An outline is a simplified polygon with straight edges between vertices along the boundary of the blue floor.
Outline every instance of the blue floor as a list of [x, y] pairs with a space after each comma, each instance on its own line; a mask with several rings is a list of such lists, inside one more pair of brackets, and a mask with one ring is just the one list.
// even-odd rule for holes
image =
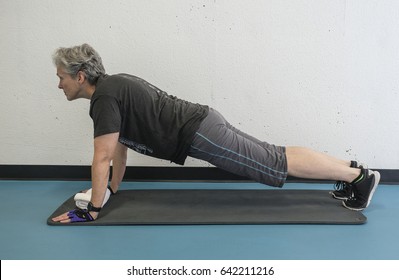
[[[372, 259], [376, 260], [399, 259], [399, 244], [397, 240], [399, 233], [399, 186], [380, 185], [369, 208], [364, 211], [369, 221], [363, 225], [250, 225], [174, 226], [113, 226], [67, 227], [47, 226], [46, 219], [62, 202], [75, 193], [89, 186], [90, 182], [62, 181], [0, 181], [0, 260], [76, 260], [113, 259], [134, 260], [140, 259], [153, 260], [193, 260], [197, 259], [214, 260], [256, 259], [285, 260], [328, 260], [357, 259], [361, 260]], [[266, 186], [254, 183], [212, 183], [129, 182], [122, 184], [121, 189], [140, 188], [231, 188], [237, 189], [246, 188], [258, 189]], [[289, 189], [328, 189], [333, 187], [328, 184], [301, 184], [287, 183], [284, 188]]]

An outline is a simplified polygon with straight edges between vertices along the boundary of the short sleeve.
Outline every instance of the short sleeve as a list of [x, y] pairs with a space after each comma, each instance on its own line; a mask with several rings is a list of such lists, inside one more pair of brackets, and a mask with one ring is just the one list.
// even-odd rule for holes
[[121, 114], [119, 105], [117, 100], [110, 96], [101, 96], [92, 101], [90, 111], [90, 115], [93, 121], [94, 129], [94, 138], [103, 135], [111, 133], [119, 132], [121, 125]]

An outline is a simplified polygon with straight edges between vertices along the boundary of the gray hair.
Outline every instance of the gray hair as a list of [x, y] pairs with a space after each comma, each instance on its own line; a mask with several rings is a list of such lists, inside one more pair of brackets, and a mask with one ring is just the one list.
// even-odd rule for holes
[[53, 62], [56, 67], [63, 67], [68, 74], [72, 76], [76, 76], [79, 71], [83, 71], [86, 75], [88, 82], [93, 85], [97, 82], [98, 78], [105, 73], [105, 69], [102, 63], [102, 60], [100, 56], [90, 45], [86, 44], [82, 44], [82, 45], [66, 48], [61, 47], [56, 50], [52, 56]]

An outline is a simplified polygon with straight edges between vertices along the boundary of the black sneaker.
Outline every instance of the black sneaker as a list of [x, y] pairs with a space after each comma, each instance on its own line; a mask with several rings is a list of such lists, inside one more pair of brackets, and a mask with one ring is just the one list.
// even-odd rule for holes
[[350, 197], [352, 196], [352, 185], [349, 183], [341, 181], [337, 181], [334, 187], [335, 189], [335, 191], [331, 192], [332, 197], [339, 200], [346, 200]]
[[347, 199], [347, 200], [342, 202], [344, 207], [349, 208], [347, 209], [353, 210], [360, 211], [368, 207], [376, 189], [380, 180], [380, 173], [376, 171], [371, 170], [362, 168], [361, 173], [358, 179], [351, 183], [352, 187], [352, 196]]
[[[352, 196], [352, 188], [351, 184], [343, 181], [337, 181], [334, 186], [335, 191], [330, 192], [333, 198], [340, 200], [347, 200], [348, 198]], [[351, 161], [351, 163], [350, 167], [353, 168], [362, 168], [363, 166], [364, 165], [360, 165], [357, 161]]]

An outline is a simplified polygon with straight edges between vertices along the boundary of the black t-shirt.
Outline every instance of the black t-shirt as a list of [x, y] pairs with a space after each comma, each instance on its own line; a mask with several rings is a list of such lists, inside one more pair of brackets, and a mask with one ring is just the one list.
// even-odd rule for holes
[[93, 120], [94, 126], [94, 137], [112, 133], [119, 132], [119, 142], [128, 147], [140, 153], [154, 157], [168, 160], [183, 165], [195, 133], [198, 129], [201, 122], [207, 115], [209, 110], [208, 106], [188, 102], [177, 98], [166, 93], [142, 79], [128, 74], [118, 74], [116, 75], [105, 75], [99, 78], [90, 105], [90, 116]]

